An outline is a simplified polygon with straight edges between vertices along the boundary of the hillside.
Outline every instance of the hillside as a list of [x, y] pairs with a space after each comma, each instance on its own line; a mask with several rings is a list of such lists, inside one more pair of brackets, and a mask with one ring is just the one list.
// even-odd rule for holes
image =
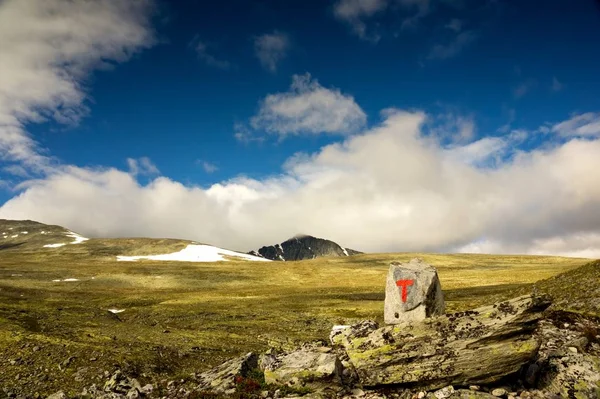
[[242, 353], [264, 350], [271, 346], [286, 348], [300, 342], [327, 338], [332, 325], [349, 324], [364, 319], [381, 320], [383, 315], [384, 285], [389, 263], [420, 257], [438, 268], [447, 303], [447, 313], [513, 297], [519, 289], [530, 289], [532, 283], [571, 270], [589, 261], [582, 259], [536, 256], [458, 255], [417, 254], [371, 254], [282, 262], [249, 262], [234, 258], [227, 262], [183, 262], [149, 259], [133, 262], [117, 261], [117, 255], [151, 252], [158, 246], [187, 247], [187, 241], [143, 239], [90, 239], [82, 243], [27, 251], [15, 248], [0, 251], [0, 385], [19, 395], [49, 394], [62, 389], [71, 396], [93, 382], [104, 381], [104, 370], [112, 374], [118, 368], [144, 383], [176, 379], [204, 370]]
[[326, 239], [318, 238], [308, 235], [298, 235], [278, 244], [262, 247], [257, 251], [251, 251], [250, 254], [263, 257], [269, 259], [279, 261], [295, 261], [309, 259], [313, 259], [321, 257], [336, 256], [341, 257], [354, 255], [363, 253], [352, 249], [344, 248], [334, 242]]
[[553, 299], [552, 310], [562, 310], [600, 318], [600, 259], [589, 263], [581, 267], [535, 283], [533, 289], [537, 292], [550, 295]]
[[188, 240], [174, 239], [134, 238], [86, 238], [62, 226], [50, 225], [28, 220], [12, 220], [0, 219], [0, 253], [26, 253], [37, 258], [65, 256], [89, 257], [125, 261], [154, 260], [204, 262], [210, 262], [235, 258], [240, 260], [259, 261], [265, 261], [266, 259], [246, 254]]

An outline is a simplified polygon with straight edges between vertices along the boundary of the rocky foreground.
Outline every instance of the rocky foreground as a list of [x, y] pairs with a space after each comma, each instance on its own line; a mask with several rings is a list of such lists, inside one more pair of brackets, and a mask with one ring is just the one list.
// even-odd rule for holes
[[[252, 353], [229, 361], [207, 372], [172, 381], [163, 381], [143, 386], [120, 371], [107, 375], [104, 385], [92, 385], [77, 396], [83, 398], [228, 398], [401, 398], [405, 399], [488, 398], [524, 399], [543, 398], [600, 398], [600, 323], [592, 318], [586, 318], [573, 313], [549, 310], [550, 301], [543, 297], [522, 296], [506, 301], [469, 311], [435, 317], [418, 322], [380, 327], [371, 320], [332, 332], [329, 342], [314, 342], [288, 352], [278, 352], [273, 349], [260, 355]], [[67, 397], [61, 391], [49, 397], [54, 399]]]

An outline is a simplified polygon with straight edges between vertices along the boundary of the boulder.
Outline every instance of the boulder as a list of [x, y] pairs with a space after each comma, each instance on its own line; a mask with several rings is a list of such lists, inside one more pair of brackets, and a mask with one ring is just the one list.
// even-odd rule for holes
[[279, 355], [271, 362], [266, 365], [264, 372], [265, 378], [265, 382], [269, 384], [286, 385], [296, 387], [306, 387], [319, 388], [324, 386], [340, 384], [342, 381], [342, 374], [343, 368], [340, 360], [335, 354], [330, 352], [330, 348], [323, 348], [323, 351], [318, 348], [303, 348], [292, 352]]
[[384, 319], [387, 324], [397, 324], [415, 321], [420, 321], [426, 318], [444, 314], [445, 308], [443, 294], [436, 269], [419, 259], [414, 259], [407, 263], [392, 262], [390, 266], [387, 277], [384, 310]]
[[334, 344], [337, 336], [344, 330], [347, 328], [352, 327], [349, 325], [334, 325], [331, 330], [329, 338], [331, 343]]
[[379, 324], [375, 321], [369, 320], [365, 320], [353, 325], [349, 326], [346, 328], [331, 332], [330, 336], [330, 340], [333, 345], [341, 345], [343, 341], [343, 336], [362, 337], [367, 336], [371, 332], [379, 328]]
[[[525, 380], [531, 386], [535, 385], [539, 388], [546, 390], [549, 394], [563, 397], [583, 399], [600, 397], [600, 344], [595, 336], [600, 330], [600, 326], [597, 321], [582, 319], [579, 315], [560, 312], [549, 312], [549, 318], [540, 322], [536, 333], [540, 338], [542, 343], [535, 362], [526, 369]], [[564, 323], [564, 318], [574, 318], [575, 323]]]
[[208, 371], [203, 373], [198, 376], [199, 384], [197, 389], [201, 391], [208, 391], [220, 394], [232, 394], [236, 387], [235, 380], [237, 376], [246, 377], [249, 371], [258, 367], [258, 356], [251, 352], [241, 357], [230, 360]]
[[542, 313], [549, 305], [549, 301], [529, 296], [523, 296], [507, 301], [477, 309], [400, 325], [377, 328], [373, 325], [362, 324], [360, 328], [349, 328], [342, 331], [337, 340], [344, 348], [363, 386], [404, 385], [430, 390], [442, 388], [449, 385], [464, 386], [495, 383], [505, 376], [515, 373], [536, 354], [539, 343], [532, 334]]

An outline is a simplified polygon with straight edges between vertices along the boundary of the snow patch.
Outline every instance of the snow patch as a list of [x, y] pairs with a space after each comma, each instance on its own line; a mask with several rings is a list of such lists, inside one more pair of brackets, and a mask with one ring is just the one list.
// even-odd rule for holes
[[60, 247], [66, 245], [65, 243], [59, 243], [55, 244], [47, 244], [42, 247], [55, 248]]
[[18, 234], [14, 234], [16, 235], [12, 235], [11, 238], [15, 238], [19, 236]]
[[343, 250], [343, 254], [344, 252], [345, 256], [349, 256], [349, 255], [346, 248], [342, 248]]
[[62, 279], [64, 280], [59, 279], [51, 280], [54, 282], [73, 282], [80, 281], [79, 279], [73, 278], [69, 278], [65, 279]]
[[108, 309], [108, 312], [110, 312], [114, 314], [117, 314], [125, 311], [125, 309]]
[[23, 231], [20, 233], [24, 234], [28, 234], [28, 231]]
[[342, 331], [352, 326], [348, 325], [334, 325], [332, 328], [332, 332]]
[[75, 239], [76, 240], [70, 243], [71, 244], [78, 244], [83, 242], [87, 240], [89, 240], [90, 239], [79, 235], [78, 234], [73, 232], [68, 232], [70, 233], [66, 234], [67, 236]]
[[223, 249], [207, 245], [188, 245], [186, 248], [178, 252], [167, 254], [140, 256], [117, 256], [117, 261], [134, 261], [142, 259], [155, 260], [180, 261], [197, 262], [206, 262], [227, 261], [223, 256], [231, 256], [253, 261], [271, 261], [268, 259], [262, 258], [255, 256]]

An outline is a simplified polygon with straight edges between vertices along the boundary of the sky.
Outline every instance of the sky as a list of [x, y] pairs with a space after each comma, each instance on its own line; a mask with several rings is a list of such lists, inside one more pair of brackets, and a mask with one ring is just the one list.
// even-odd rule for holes
[[600, 258], [600, 1], [592, 0], [565, 1], [451, 0], [205, 1], [175, 0], [0, 0], [0, 218], [33, 220], [61, 225], [89, 237], [165, 237], [189, 239], [244, 252], [277, 243], [300, 233], [334, 240], [344, 246], [367, 252], [444, 252], [546, 254]]

